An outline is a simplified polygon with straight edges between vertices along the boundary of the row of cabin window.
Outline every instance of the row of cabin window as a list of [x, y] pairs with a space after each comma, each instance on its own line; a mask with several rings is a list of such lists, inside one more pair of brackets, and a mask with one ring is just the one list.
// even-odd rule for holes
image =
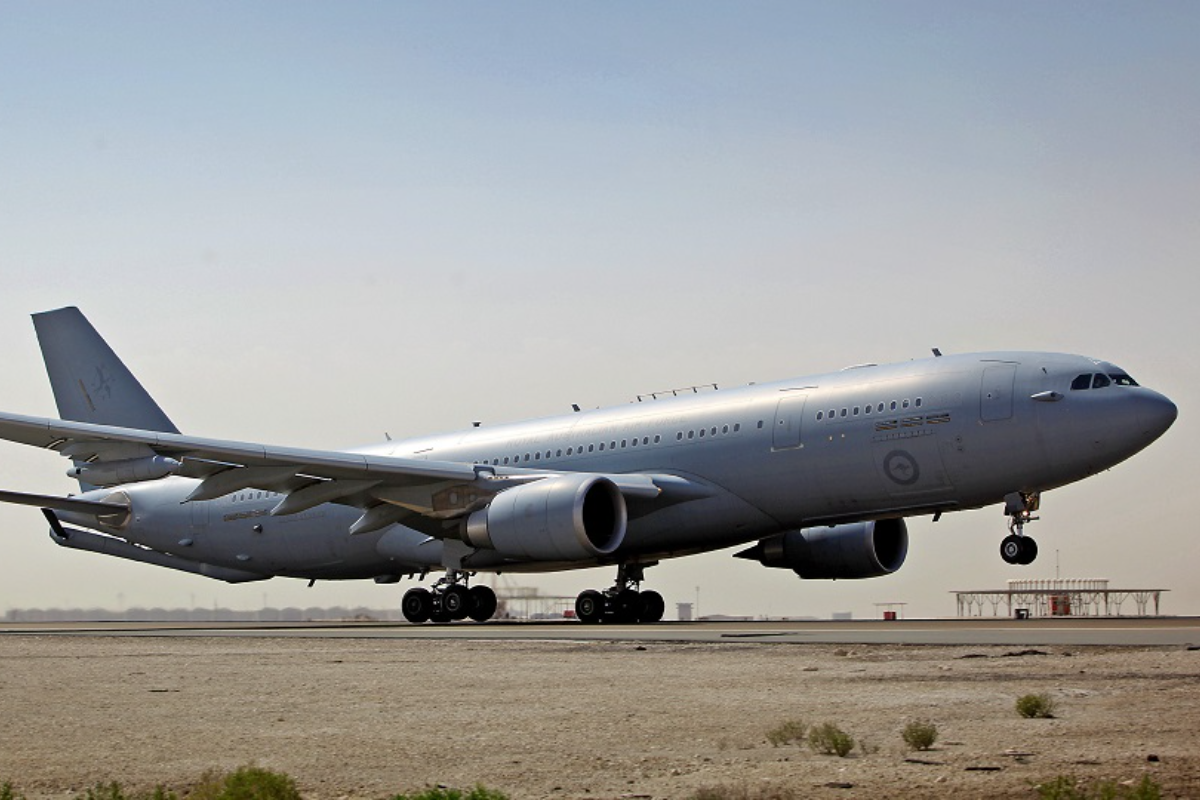
[[[497, 458], [482, 462], [494, 465], [505, 465], [538, 461], [544, 457], [548, 459], [552, 457], [550, 450], [509, 457]], [[624, 449], [628, 447], [646, 446], [661, 443], [661, 435], [656, 434], [652, 437], [646, 435], [640, 439], [636, 438], [610, 441], [607, 446], [609, 450]], [[597, 445], [593, 444], [586, 445], [586, 452], [583, 445], [554, 451], [554, 458], [606, 451], [606, 444], [602, 442]], [[732, 432], [740, 432], [740, 423], [736, 423], [731, 426], [727, 424], [698, 430], [698, 438], [704, 438], [708, 436], [726, 435]], [[677, 440], [697, 438], [697, 430], [685, 432], [677, 432]], [[758, 427], [762, 427], [761, 420]]]
[[[701, 428], [697, 430], [690, 430], [686, 432], [681, 431], [677, 432], [677, 441], [682, 441], [685, 437], [689, 440], [699, 438], [714, 437], [718, 435], [718, 430], [720, 430], [720, 435], [726, 435], [732, 432], [740, 432], [740, 423], [735, 423], [732, 427], [727, 424], [720, 427], [714, 426], [710, 428]], [[760, 422], [759, 427], [763, 427]]]
[[[888, 410], [893, 411], [900, 409], [906, 409], [910, 407], [910, 399], [905, 399], [901, 401], [892, 400], [887, 406]], [[885, 409], [885, 403], [881, 402], [875, 407], [869, 404], [861, 408], [867, 416], [873, 413], [883, 413]], [[815, 420], [832, 419], [839, 416], [837, 409], [831, 409], [827, 412], [818, 410]], [[851, 408], [844, 407], [840, 409], [840, 417], [844, 418], [848, 416], [860, 416], [860, 406], [855, 406]], [[918, 408], [923, 405], [923, 399], [919, 397], [911, 404]]]
[[[503, 465], [534, 461], [539, 461], [544, 457], [548, 459], [552, 457], [559, 458], [583, 454], [585, 450], [584, 445], [577, 447], [569, 447], [564, 451], [561, 447], [552, 454], [550, 450], [531, 453], [519, 454], [511, 457], [495, 458], [483, 461], [484, 464]], [[652, 437], [646, 436], [641, 438], [623, 439], [618, 443], [615, 439], [607, 445], [608, 449], [613, 450], [630, 446], [648, 446], [652, 441], [655, 445], [661, 443], [661, 435], [656, 434]], [[606, 450], [606, 444], [602, 442], [598, 445], [594, 444], [586, 445], [586, 452], [591, 453], [597, 450], [602, 451]]]

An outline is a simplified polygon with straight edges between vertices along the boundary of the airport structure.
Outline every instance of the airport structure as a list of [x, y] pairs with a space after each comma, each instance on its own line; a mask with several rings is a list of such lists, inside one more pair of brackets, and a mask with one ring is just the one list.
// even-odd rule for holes
[[[1108, 579], [1057, 579], [1008, 580], [1006, 589], [955, 591], [958, 617], [983, 617], [986, 608], [991, 610], [991, 616], [1000, 616], [1001, 606], [1007, 616], [1021, 618], [1030, 617], [1083, 616], [1126, 616], [1123, 604], [1132, 599], [1136, 610], [1133, 617], [1160, 616], [1160, 597], [1168, 589], [1122, 589], [1110, 588]], [[1152, 602], [1153, 613], [1148, 612]]]

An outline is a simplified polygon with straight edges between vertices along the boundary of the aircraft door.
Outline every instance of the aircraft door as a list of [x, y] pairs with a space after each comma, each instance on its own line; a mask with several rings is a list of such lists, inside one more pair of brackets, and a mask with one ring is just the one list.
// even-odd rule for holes
[[788, 393], [781, 398], [777, 406], [774, 425], [772, 446], [772, 450], [794, 449], [803, 447], [802, 432], [802, 425], [804, 410], [807, 398], [807, 394]]
[[1010, 419], [1013, 413], [1014, 384], [1017, 364], [1004, 364], [985, 368], [982, 381], [980, 401], [980, 417], [982, 422], [992, 422]]
[[191, 515], [191, 531], [193, 535], [206, 531], [209, 519], [209, 511], [212, 501], [197, 501], [189, 503]]

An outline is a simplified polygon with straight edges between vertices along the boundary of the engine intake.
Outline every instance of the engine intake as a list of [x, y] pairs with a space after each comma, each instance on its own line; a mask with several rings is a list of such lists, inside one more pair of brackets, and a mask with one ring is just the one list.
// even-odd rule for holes
[[883, 520], [795, 530], [764, 539], [750, 549], [737, 553], [736, 557], [759, 561], [766, 567], [792, 569], [802, 579], [853, 579], [877, 577], [893, 573], [901, 567], [907, 555], [908, 539], [906, 523], [903, 519]]
[[623, 496], [613, 482], [604, 477], [584, 474], [548, 478], [503, 491], [496, 496], [487, 507], [468, 515], [461, 529], [462, 540], [473, 547], [492, 549], [509, 557], [546, 561], [581, 561], [613, 553], [621, 544], [626, 533], [627, 511]]

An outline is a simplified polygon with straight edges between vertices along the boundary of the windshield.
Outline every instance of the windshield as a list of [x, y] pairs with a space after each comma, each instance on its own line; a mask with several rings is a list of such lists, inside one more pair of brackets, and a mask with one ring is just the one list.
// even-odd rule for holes
[[1140, 386], [1132, 377], [1125, 373], [1095, 373], [1078, 375], [1071, 383], [1071, 390], [1101, 389], [1114, 385], [1128, 387]]

